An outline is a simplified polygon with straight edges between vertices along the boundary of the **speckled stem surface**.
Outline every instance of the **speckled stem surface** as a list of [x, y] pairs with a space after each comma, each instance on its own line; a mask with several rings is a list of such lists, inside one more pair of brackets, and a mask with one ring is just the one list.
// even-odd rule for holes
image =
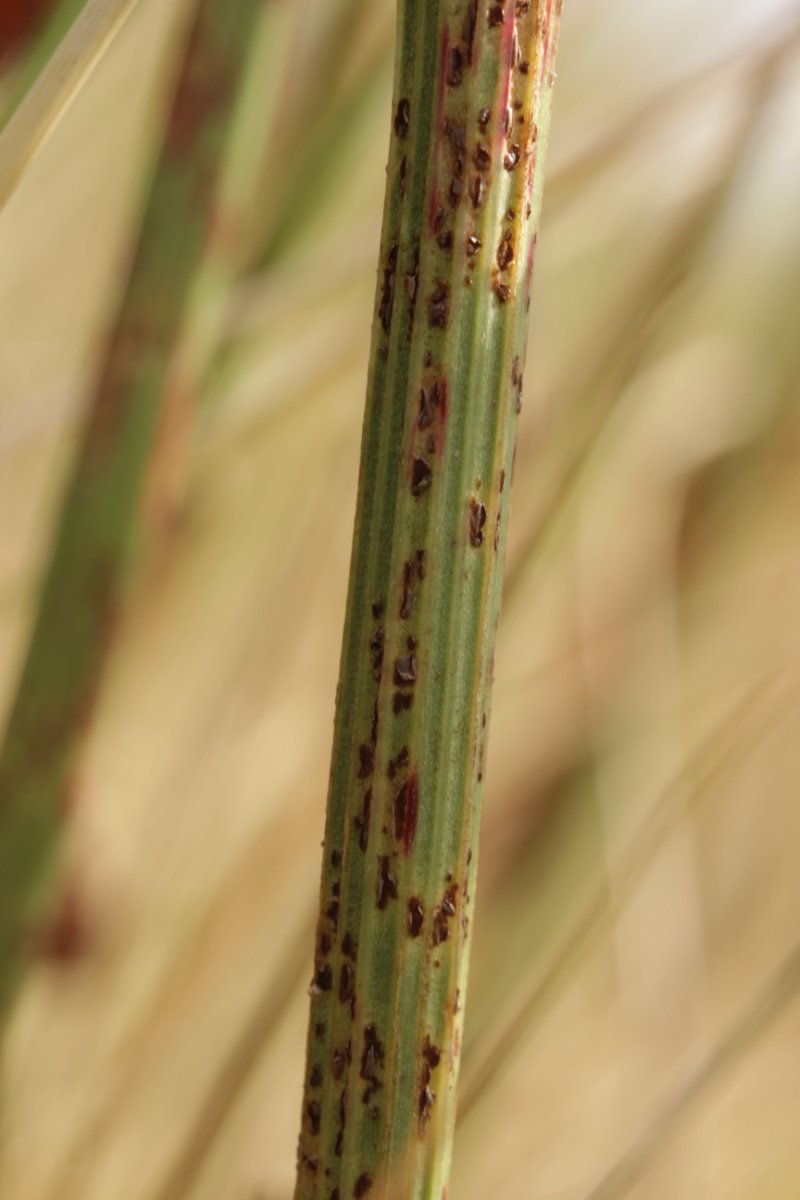
[[199, 265], [214, 229], [217, 182], [235, 109], [240, 69], [264, 0], [199, 0], [121, 303], [98, 370], [75, 463], [66, 491], [43, 584], [37, 617], [0, 752], [0, 1021], [9, 1004], [31, 945], [31, 912], [48, 888], [61, 820], [71, 798], [71, 775], [92, 715], [118, 614], [120, 595], [159, 412], [169, 392], [171, 365]]
[[445, 1193], [449, 1171], [492, 667], [517, 419], [522, 385], [529, 301], [561, 1], [400, 0], [391, 140], [351, 571], [337, 702], [295, 1200], [439, 1200]]

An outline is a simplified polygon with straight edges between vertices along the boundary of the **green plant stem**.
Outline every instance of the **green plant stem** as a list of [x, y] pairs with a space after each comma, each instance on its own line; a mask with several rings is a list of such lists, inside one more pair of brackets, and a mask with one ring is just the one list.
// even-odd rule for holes
[[364, 1196], [411, 1200], [441, 1196], [449, 1171], [492, 665], [535, 239], [539, 211], [560, 5], [554, 0], [481, 6], [466, 0], [400, 0], [391, 142], [351, 572], [335, 725], [298, 1166], [296, 1200], [340, 1200]]
[[213, 230], [217, 183], [238, 88], [239, 71], [262, 7], [261, 0], [199, 0], [121, 304], [97, 372], [81, 442], [66, 492], [43, 584], [37, 617], [0, 755], [0, 1019], [8, 1007], [24, 963], [24, 932], [33, 910], [50, 894], [61, 814], [69, 807], [71, 778], [94, 709], [118, 615], [128, 558], [159, 413], [169, 390], [173, 356], [192, 297], [196, 273]]

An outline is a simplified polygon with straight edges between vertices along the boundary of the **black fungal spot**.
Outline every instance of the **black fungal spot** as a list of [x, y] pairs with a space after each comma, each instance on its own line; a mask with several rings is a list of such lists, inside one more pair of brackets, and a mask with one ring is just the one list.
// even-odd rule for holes
[[491, 115], [491, 111], [489, 107], [485, 107], [480, 110], [478, 118], [479, 125], [482, 129], [486, 129], [490, 121]]
[[489, 10], [487, 16], [488, 24], [490, 28], [496, 27], [503, 24], [504, 16], [503, 5], [499, 3], [493, 5]]
[[340, 892], [341, 888], [339, 880], [332, 884], [332, 895], [337, 898], [340, 896]]
[[381, 856], [379, 860], [379, 871], [377, 883], [377, 907], [381, 910], [385, 910], [388, 905], [390, 899], [397, 899], [398, 895], [397, 879], [392, 870], [389, 856]]
[[403, 199], [405, 195], [405, 186], [407, 170], [407, 161], [406, 156], [403, 156], [398, 169], [399, 186], [401, 199]]
[[371, 725], [370, 740], [373, 747], [377, 746], [377, 741], [379, 721], [378, 703], [376, 699], [373, 710], [373, 717]]
[[334, 869], [338, 869], [341, 865], [342, 859], [342, 855], [340, 850], [336, 849], [331, 852], [331, 862]]
[[510, 296], [510, 288], [506, 284], [496, 281], [494, 284], [494, 290], [500, 303], [506, 303]]
[[323, 956], [327, 955], [330, 951], [332, 943], [329, 934], [326, 932], [321, 935], [320, 942], [320, 950]]
[[410, 710], [413, 705], [413, 694], [396, 692], [393, 696], [393, 712], [397, 715], [404, 711]]
[[348, 1089], [344, 1088], [341, 1093], [339, 1103], [339, 1120], [340, 1128], [343, 1132], [346, 1127], [347, 1109]]
[[412, 495], [419, 496], [422, 494], [430, 487], [432, 479], [432, 470], [429, 464], [423, 458], [415, 457], [412, 466], [412, 474], [411, 487]]
[[321, 1086], [323, 1081], [323, 1074], [321, 1066], [319, 1064], [315, 1064], [312, 1068], [309, 1078], [309, 1086], [313, 1088], [317, 1088]]
[[318, 1167], [318, 1157], [311, 1155], [304, 1151], [301, 1153], [301, 1162], [303, 1167], [312, 1174], [316, 1174]]
[[394, 681], [399, 686], [413, 686], [417, 678], [417, 660], [414, 654], [400, 655], [396, 660], [394, 672]]
[[373, 617], [379, 620], [385, 610], [384, 603], [379, 601], [372, 604], [371, 608]]
[[329, 1200], [340, 1200], [340, 1196], [339, 1189], [335, 1188], [330, 1195]]
[[353, 1195], [356, 1200], [361, 1200], [371, 1189], [373, 1181], [371, 1176], [367, 1173], [362, 1173], [357, 1179], [354, 1186]]
[[476, 234], [471, 234], [467, 236], [466, 244], [467, 254], [471, 257], [477, 254], [480, 249], [482, 244], [480, 239]]
[[420, 549], [416, 551], [417, 571], [420, 581], [424, 580], [426, 575], [427, 557], [425, 550]]
[[320, 1131], [321, 1119], [321, 1104], [317, 1101], [311, 1101], [307, 1106], [306, 1111], [309, 1125], [312, 1135], [318, 1135]]
[[484, 539], [484, 528], [486, 523], [487, 515], [486, 508], [484, 504], [473, 498], [470, 505], [469, 526], [469, 537], [471, 545], [476, 548], [482, 546]]
[[422, 901], [419, 897], [412, 897], [408, 903], [408, 929], [410, 936], [415, 938], [419, 936], [422, 930], [424, 923], [424, 907]]
[[496, 553], [499, 548], [501, 529], [501, 515], [499, 511], [496, 517], [493, 543], [493, 547]]
[[413, 594], [412, 587], [414, 579], [414, 566], [411, 562], [405, 561], [403, 569], [403, 576], [401, 590], [400, 617], [406, 620], [411, 614], [413, 603]]
[[324, 1038], [326, 1030], [326, 1026], [324, 1022], [318, 1022], [315, 1026], [315, 1035], [318, 1040]]
[[428, 312], [428, 321], [430, 326], [446, 329], [449, 317], [450, 293], [448, 285], [440, 281], [436, 285], [429, 301]]
[[406, 138], [409, 132], [410, 126], [410, 101], [406, 98], [402, 98], [398, 103], [394, 120], [394, 130], [398, 137]]
[[325, 911], [328, 919], [333, 923], [334, 927], [338, 924], [339, 906], [339, 902], [333, 899], [328, 905]]
[[504, 489], [505, 481], [505, 471], [503, 468], [501, 471], [499, 485], [499, 491], [502, 495]]
[[343, 1147], [344, 1139], [343, 1132], [339, 1131], [337, 1134], [334, 1151], [336, 1157], [341, 1157], [343, 1152]]
[[451, 230], [447, 230], [439, 235], [437, 241], [438, 247], [444, 251], [451, 251], [453, 244], [453, 234]]

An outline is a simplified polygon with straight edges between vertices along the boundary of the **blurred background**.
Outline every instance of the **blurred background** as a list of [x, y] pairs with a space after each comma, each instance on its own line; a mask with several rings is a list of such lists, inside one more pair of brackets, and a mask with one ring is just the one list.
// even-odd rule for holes
[[[452, 1198], [456, 1200], [796, 1200], [800, 1192], [800, 638], [800, 226], [800, 10], [793, 0], [565, 2], [499, 644]], [[325, 793], [354, 501], [389, 123], [394, 4], [389, 0], [266, 0], [263, 33], [254, 43], [259, 117], [245, 132], [259, 168], [249, 254], [205, 287], [195, 326], [211, 345], [169, 529], [134, 571], [64, 837], [66, 870], [82, 933], [29, 970], [6, 1034], [1, 1200], [288, 1200], [292, 1187]], [[37, 589], [96, 359], [120, 290], [188, 9], [187, 0], [141, 0], [0, 216], [0, 713], [8, 710], [35, 609]], [[4, 101], [22, 78], [22, 56], [2, 58]]]

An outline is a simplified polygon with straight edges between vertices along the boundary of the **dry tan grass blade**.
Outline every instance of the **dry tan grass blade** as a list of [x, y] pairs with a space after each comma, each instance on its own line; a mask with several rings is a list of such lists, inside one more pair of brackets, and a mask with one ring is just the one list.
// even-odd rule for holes
[[0, 133], [0, 209], [5, 206], [30, 162], [55, 128], [114, 37], [139, 0], [88, 0], [86, 5], [19, 106]]

